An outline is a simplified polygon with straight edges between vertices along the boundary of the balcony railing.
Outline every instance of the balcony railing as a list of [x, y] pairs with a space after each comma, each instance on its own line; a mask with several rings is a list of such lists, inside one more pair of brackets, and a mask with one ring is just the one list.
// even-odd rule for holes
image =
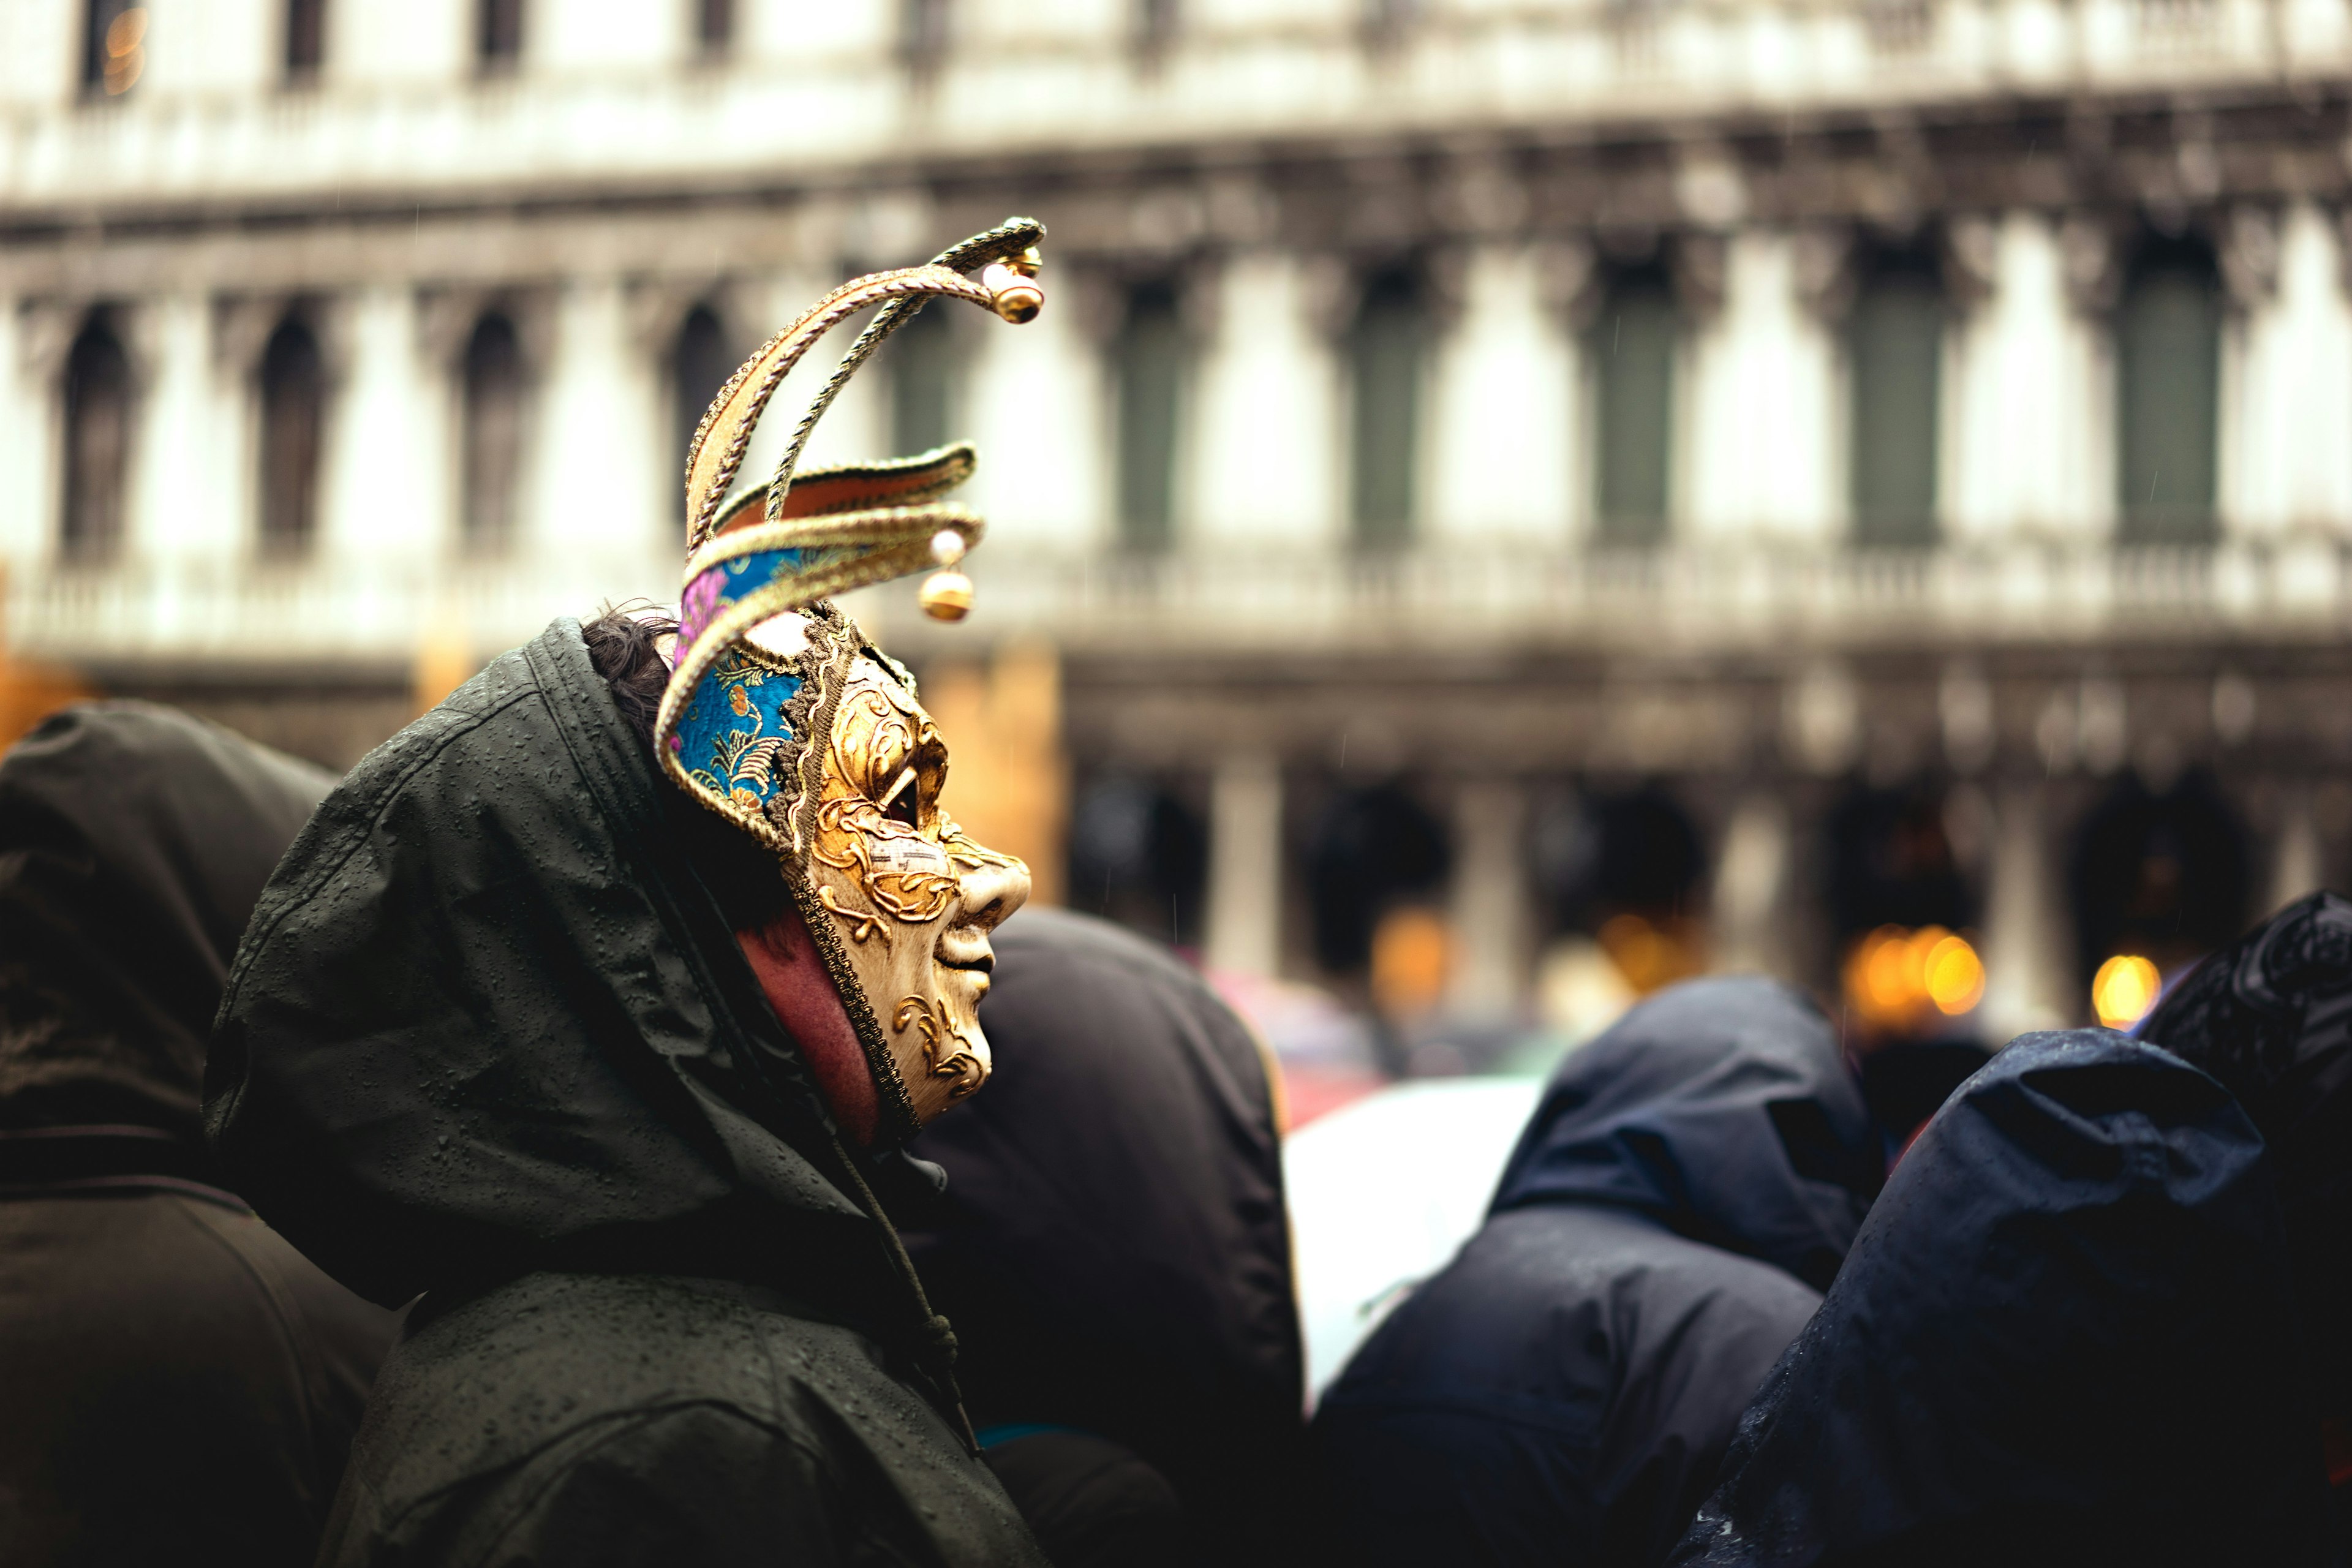
[[289, 95], [274, 88], [215, 93], [146, 89], [123, 103], [0, 110], [0, 211], [194, 198], [298, 196], [321, 191], [514, 190], [520, 182], [692, 179], [805, 171], [967, 146], [974, 114], [987, 121], [992, 152], [1061, 151], [1080, 123], [1090, 145], [1527, 121], [1579, 122], [1671, 110], [1838, 108], [1990, 94], [2338, 80], [2352, 58], [2352, 21], [2343, 5], [2294, 0], [1837, 0], [1779, 7], [1724, 0], [1564, 0], [1552, 4], [1427, 9], [1378, 50], [1349, 19], [1318, 27], [1285, 19], [1178, 27], [1144, 59], [1118, 27], [1060, 34], [1029, 22], [998, 38], [977, 22], [924, 71], [886, 47], [764, 55], [747, 41], [720, 67], [683, 59], [667, 66], [531, 72], [485, 87], [452, 61], [447, 80], [374, 84], [329, 74], [318, 88]]

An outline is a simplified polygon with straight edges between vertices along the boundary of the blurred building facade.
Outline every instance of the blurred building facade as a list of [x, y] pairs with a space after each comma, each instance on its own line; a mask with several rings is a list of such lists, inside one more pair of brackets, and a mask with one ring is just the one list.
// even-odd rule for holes
[[347, 762], [483, 657], [604, 599], [674, 594], [685, 436], [735, 360], [850, 268], [905, 263], [1017, 210], [1048, 223], [1049, 310], [1028, 329], [927, 312], [827, 420], [816, 459], [976, 437], [992, 542], [973, 559], [981, 607], [964, 627], [935, 632], [896, 593], [858, 609], [971, 712], [1043, 738], [1001, 768], [1029, 852], [1067, 865], [1066, 899], [1202, 948], [1213, 965], [1363, 983], [1381, 953], [1396, 1008], [1500, 1014], [1523, 1005], [1555, 937], [1601, 934], [1626, 972], [1736, 963], [1826, 982], [1856, 936], [1885, 924], [1970, 930], [1989, 963], [1988, 1030], [2083, 1015], [2090, 968], [2112, 952], [2185, 952], [2338, 871], [2352, 832], [2348, 542], [2352, 542], [2351, 6], [2333, 0], [869, 0], [815, 7], [785, 0], [59, 0], [0, 7], [0, 531], [11, 656], [194, 706], [329, 761]]

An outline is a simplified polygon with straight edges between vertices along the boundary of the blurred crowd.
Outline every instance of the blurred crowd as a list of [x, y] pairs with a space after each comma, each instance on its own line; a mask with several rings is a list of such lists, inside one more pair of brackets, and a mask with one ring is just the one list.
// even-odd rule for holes
[[[341, 781], [163, 707], [100, 702], [54, 715], [0, 760], [0, 1552], [18, 1564], [173, 1563], [1742, 1563], [2339, 1562], [2347, 1538], [2332, 1488], [2352, 1476], [2352, 1369], [2330, 1329], [2351, 1302], [2352, 902], [2318, 893], [2175, 975], [2136, 1027], [2032, 1034], [1901, 1093], [1877, 1093], [1814, 1000], [1774, 981], [1717, 976], [1664, 985], [1535, 1079], [1408, 1083], [1328, 1114], [1285, 1146], [1281, 1077], [1253, 1031], [1177, 956], [1107, 921], [1032, 909], [992, 933], [993, 1086], [908, 1142], [848, 1140], [796, 1004], [730, 928], [740, 900], [659, 799], [629, 686], [646, 644], [611, 616], [511, 654]], [[1941, 937], [1898, 960], [1949, 986]]]

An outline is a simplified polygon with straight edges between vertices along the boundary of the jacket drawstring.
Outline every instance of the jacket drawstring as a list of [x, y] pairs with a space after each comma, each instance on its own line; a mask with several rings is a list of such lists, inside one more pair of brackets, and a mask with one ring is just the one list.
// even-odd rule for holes
[[918, 1321], [913, 1359], [941, 1402], [940, 1409], [973, 1458], [982, 1451], [963, 1404], [953, 1371], [959, 1345], [950, 1320], [933, 1310], [901, 1237], [836, 1134], [833, 1141], [834, 1151], [860, 1205], [879, 1227], [896, 1268], [912, 1296]]

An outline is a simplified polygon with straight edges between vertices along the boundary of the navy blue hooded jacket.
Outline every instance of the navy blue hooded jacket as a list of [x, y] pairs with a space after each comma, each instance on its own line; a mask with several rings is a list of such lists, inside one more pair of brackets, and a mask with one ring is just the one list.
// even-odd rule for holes
[[2318, 1439], [2271, 1165], [2260, 1135], [2221, 1084], [2168, 1052], [2101, 1029], [2023, 1036], [1971, 1079], [1927, 1126], [1887, 1184], [1823, 1305], [1744, 1415], [1721, 1481], [1674, 1555], [1677, 1568], [1741, 1564], [2299, 1564], [2328, 1562]]
[[1740, 1411], [1768, 1369], [1811, 1314], [1857, 1228], [1883, 1167], [1869, 1117], [1825, 1019], [1793, 991], [1759, 979], [1687, 983], [1644, 1003], [1559, 1068], [1507, 1164], [1486, 1223], [1448, 1267], [1402, 1303], [1360, 1351], [1322, 1404], [1314, 1430], [1337, 1523], [1373, 1563], [1653, 1563], [1671, 1547], [1712, 1481]]

